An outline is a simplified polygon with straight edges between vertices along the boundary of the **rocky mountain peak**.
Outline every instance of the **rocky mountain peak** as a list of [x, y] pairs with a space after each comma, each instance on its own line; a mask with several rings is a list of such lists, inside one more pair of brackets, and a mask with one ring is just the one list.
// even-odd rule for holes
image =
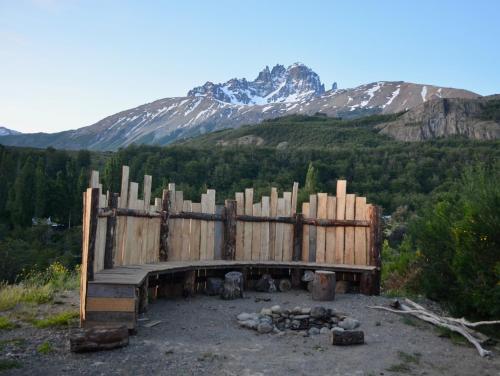
[[5, 128], [7, 127], [0, 126], [0, 136], [4, 136], [13, 135], [21, 134], [22, 133], [11, 129]]
[[301, 63], [295, 63], [287, 68], [279, 64], [275, 65], [271, 71], [267, 65], [258, 75], [256, 79], [252, 81], [248, 81], [244, 78], [240, 79], [235, 78], [223, 83], [215, 84], [209, 81], [202, 86], [194, 88], [188, 92], [188, 97], [199, 96], [207, 96], [222, 102], [240, 105], [261, 105], [270, 103], [285, 102], [294, 102], [299, 100], [308, 99], [318, 96], [324, 93], [324, 87], [319, 77], [313, 70]]

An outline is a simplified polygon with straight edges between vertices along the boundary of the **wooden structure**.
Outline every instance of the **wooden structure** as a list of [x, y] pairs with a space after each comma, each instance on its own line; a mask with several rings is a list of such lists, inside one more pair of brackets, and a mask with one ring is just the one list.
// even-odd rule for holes
[[140, 196], [138, 183], [129, 181], [129, 167], [123, 166], [120, 193], [103, 193], [98, 172], [93, 170], [90, 187], [84, 193], [81, 295], [81, 324], [88, 327], [111, 324], [123, 324], [135, 329], [137, 314], [147, 303], [148, 292], [152, 291], [150, 280], [158, 280], [167, 275], [173, 276], [190, 271], [192, 279], [202, 283], [209, 270], [241, 270], [247, 274], [259, 269], [271, 269], [292, 274], [292, 281], [297, 279], [292, 273], [301, 269], [335, 271], [338, 278], [354, 281], [364, 294], [378, 294], [380, 270], [380, 211], [378, 207], [366, 203], [366, 198], [346, 193], [346, 181], [338, 180], [336, 197], [321, 193], [311, 195], [308, 202], [302, 204], [302, 213], [297, 213], [298, 183], [294, 183], [292, 190], [279, 196], [277, 188], [272, 188], [269, 195], [256, 200], [253, 189], [237, 192], [234, 200], [225, 200], [225, 205], [216, 205], [216, 192], [212, 188], [202, 195], [199, 204], [185, 199], [172, 182], [163, 192], [161, 198], [151, 198], [152, 176], [145, 175]]

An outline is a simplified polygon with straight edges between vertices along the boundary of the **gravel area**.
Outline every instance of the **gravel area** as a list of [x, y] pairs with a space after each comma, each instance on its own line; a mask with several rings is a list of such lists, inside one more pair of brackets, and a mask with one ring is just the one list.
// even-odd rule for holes
[[[71, 354], [68, 349], [68, 330], [40, 329], [29, 327], [0, 331], [0, 359], [17, 359], [22, 367], [3, 371], [7, 375], [228, 375], [392, 375], [400, 374], [423, 375], [500, 375], [500, 353], [498, 347], [493, 349], [493, 358], [480, 358], [473, 346], [454, 343], [451, 339], [438, 336], [438, 331], [430, 325], [401, 317], [396, 314], [366, 308], [367, 305], [388, 304], [389, 298], [349, 294], [337, 295], [335, 302], [315, 303], [306, 291], [293, 291], [288, 293], [264, 293], [248, 292], [244, 299], [225, 301], [219, 298], [199, 295], [188, 299], [159, 300], [151, 305], [135, 336], [131, 336], [129, 347], [110, 351], [86, 354]], [[258, 312], [264, 307], [270, 307], [277, 304], [283, 308], [324, 306], [358, 319], [365, 334], [365, 345], [341, 347], [329, 345], [329, 335], [321, 334], [305, 337], [301, 334], [261, 334], [238, 325], [236, 317], [241, 312]], [[52, 351], [45, 355], [38, 353], [36, 347], [45, 342], [51, 343]], [[161, 320], [160, 324], [150, 328], [142, 325], [153, 320]], [[266, 303], [262, 298], [271, 298]]]

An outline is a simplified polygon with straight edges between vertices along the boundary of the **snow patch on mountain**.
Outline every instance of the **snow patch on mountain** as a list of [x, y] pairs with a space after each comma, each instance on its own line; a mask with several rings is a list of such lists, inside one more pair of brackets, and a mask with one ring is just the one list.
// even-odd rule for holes
[[7, 127], [0, 126], [0, 136], [4, 136], [13, 135], [21, 134], [22, 133], [11, 129], [5, 128]]

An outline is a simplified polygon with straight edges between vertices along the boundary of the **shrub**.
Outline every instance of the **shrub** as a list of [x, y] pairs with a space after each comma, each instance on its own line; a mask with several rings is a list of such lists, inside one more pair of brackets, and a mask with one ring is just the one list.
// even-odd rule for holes
[[419, 263], [421, 268], [420, 285], [428, 297], [448, 303], [454, 314], [480, 318], [497, 318], [500, 314], [500, 185], [499, 164], [488, 168], [482, 166], [468, 169], [460, 180], [448, 194], [442, 195], [436, 203], [424, 211], [423, 215], [410, 226], [410, 232], [419, 251], [423, 256]]

